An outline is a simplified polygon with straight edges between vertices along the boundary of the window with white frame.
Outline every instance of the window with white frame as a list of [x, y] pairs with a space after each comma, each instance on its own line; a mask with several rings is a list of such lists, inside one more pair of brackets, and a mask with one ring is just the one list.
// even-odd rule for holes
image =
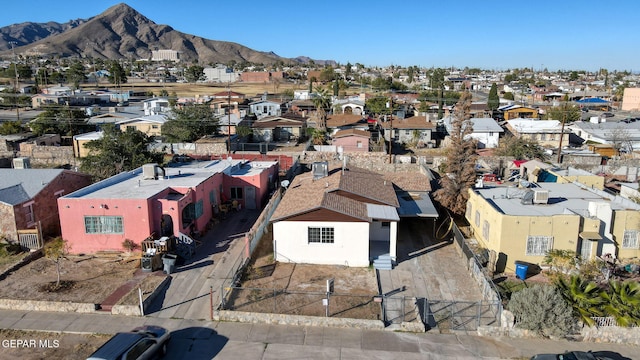
[[476, 227], [479, 227], [480, 225], [480, 214], [478, 210], [476, 210], [475, 215], [475, 223]]
[[85, 232], [88, 234], [119, 234], [123, 233], [123, 216], [84, 216]]
[[308, 227], [308, 243], [334, 243], [334, 227]]
[[465, 213], [468, 219], [469, 218], [470, 220], [472, 213], [472, 206], [471, 202], [467, 202], [466, 207], [466, 211]]
[[489, 222], [485, 220], [483, 223], [482, 234], [483, 234], [483, 238], [487, 241], [489, 241], [490, 226]]
[[553, 236], [535, 236], [529, 235], [527, 238], [526, 251], [525, 255], [530, 256], [542, 256], [546, 255], [548, 251], [552, 249], [553, 243]]
[[638, 237], [639, 231], [637, 230], [625, 230], [624, 232], [622, 244], [622, 248], [629, 249], [636, 249], [640, 248], [639, 245]]

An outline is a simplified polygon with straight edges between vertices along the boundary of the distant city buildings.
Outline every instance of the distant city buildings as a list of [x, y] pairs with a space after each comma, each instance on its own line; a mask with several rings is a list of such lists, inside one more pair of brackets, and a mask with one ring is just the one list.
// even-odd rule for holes
[[153, 50], [152, 53], [152, 61], [171, 61], [178, 62], [179, 60], [179, 55], [178, 51], [166, 49], [161, 49], [163, 50]]

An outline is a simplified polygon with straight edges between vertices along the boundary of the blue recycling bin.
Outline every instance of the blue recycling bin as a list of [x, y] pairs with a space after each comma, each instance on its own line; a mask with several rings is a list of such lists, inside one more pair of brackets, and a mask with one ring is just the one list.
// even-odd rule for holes
[[516, 263], [516, 277], [522, 280], [525, 280], [527, 275], [528, 269], [528, 265], [520, 263]]

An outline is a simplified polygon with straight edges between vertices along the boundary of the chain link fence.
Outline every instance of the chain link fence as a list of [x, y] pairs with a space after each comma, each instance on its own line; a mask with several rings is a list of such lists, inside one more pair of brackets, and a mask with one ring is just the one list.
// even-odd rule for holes
[[380, 303], [376, 302], [376, 294], [360, 295], [332, 293], [328, 297], [326, 292], [315, 292], [293, 291], [282, 289], [252, 288], [233, 287], [224, 305], [223, 310], [294, 315], [364, 319], [379, 320], [381, 315]]

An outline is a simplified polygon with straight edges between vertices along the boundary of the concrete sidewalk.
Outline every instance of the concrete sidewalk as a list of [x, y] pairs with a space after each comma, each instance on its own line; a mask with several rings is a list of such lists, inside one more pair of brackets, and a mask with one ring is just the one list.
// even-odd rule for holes
[[0, 329], [10, 329], [89, 334], [97, 333], [110, 334], [120, 331], [127, 331], [137, 326], [149, 324], [162, 326], [172, 331], [172, 337], [166, 359], [257, 359], [389, 359], [508, 359], [527, 358], [538, 353], [561, 353], [568, 350], [581, 350], [606, 351], [615, 353], [613, 359], [639, 359], [640, 348], [621, 344], [581, 343], [535, 339], [487, 338], [477, 336], [455, 334], [449, 335], [426, 333], [420, 334], [357, 329], [215, 322], [203, 320], [119, 316], [100, 314], [29, 312], [0, 310]]

